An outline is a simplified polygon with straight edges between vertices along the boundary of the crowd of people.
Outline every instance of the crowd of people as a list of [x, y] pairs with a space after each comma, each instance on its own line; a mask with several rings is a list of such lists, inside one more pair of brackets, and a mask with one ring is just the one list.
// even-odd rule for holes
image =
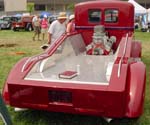
[[75, 25], [74, 21], [75, 17], [74, 15], [70, 15], [68, 20], [66, 13], [64, 12], [60, 12], [56, 20], [54, 21], [49, 25], [48, 20], [46, 15], [45, 14], [43, 19], [38, 18], [40, 17], [39, 16], [35, 16], [32, 21], [32, 23], [34, 30], [33, 40], [34, 42], [36, 38], [36, 36], [38, 41], [41, 41], [40, 37], [42, 34], [42, 40], [45, 40], [45, 36], [49, 37], [47, 39], [47, 46], [49, 46], [51, 44], [61, 36], [62, 34], [67, 33], [73, 32], [75, 29]]

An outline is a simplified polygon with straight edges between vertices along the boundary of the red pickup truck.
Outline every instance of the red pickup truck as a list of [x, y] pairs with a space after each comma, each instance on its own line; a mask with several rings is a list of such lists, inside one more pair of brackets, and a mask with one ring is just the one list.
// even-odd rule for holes
[[33, 30], [32, 21], [32, 20], [34, 16], [22, 16], [20, 20], [13, 22], [12, 25], [11, 29], [14, 31], [21, 29], [24, 29], [28, 31], [32, 31]]
[[95, 1], [88, 1], [76, 4], [75, 7], [75, 27], [76, 31], [64, 34], [60, 37], [52, 44], [49, 46], [45, 52], [34, 56], [21, 59], [12, 69], [7, 79], [3, 89], [3, 97], [6, 103], [14, 107], [34, 109], [68, 113], [81, 114], [100, 116], [106, 118], [137, 118], [141, 116], [143, 112], [145, 87], [146, 75], [146, 68], [141, 59], [142, 46], [140, 42], [134, 40], [134, 6], [130, 3], [124, 1], [114, 0], [99, 0]]

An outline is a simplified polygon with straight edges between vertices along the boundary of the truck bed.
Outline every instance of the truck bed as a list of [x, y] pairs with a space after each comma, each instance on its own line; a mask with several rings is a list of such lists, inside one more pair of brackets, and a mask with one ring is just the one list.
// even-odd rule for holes
[[[115, 59], [116, 54], [110, 55], [87, 55], [85, 45], [81, 36], [78, 34], [79, 35], [72, 36], [67, 38], [65, 42], [61, 46], [59, 50], [51, 56], [37, 63], [27, 75], [24, 80], [31, 80], [55, 82], [69, 83], [82, 84], [90, 84], [107, 85], [109, 84], [109, 80], [107, 78], [107, 70], [111, 70], [113, 64]], [[74, 71], [78, 72], [78, 75], [72, 78], [68, 79], [61, 78], [60, 79], [59, 74], [66, 71]]]
[[[106, 77], [106, 71], [108, 63], [109, 62], [113, 62], [114, 58], [114, 56], [113, 55], [109, 56], [103, 56], [85, 55], [84, 54], [77, 56], [73, 56], [67, 57], [60, 61], [55, 62], [53, 61], [49, 67], [41, 72], [36, 71], [32, 72], [32, 71], [26, 76], [25, 80], [30, 80], [47, 81], [51, 82], [55, 81], [65, 83], [69, 83], [69, 82], [77, 84], [93, 84], [108, 85], [109, 83]], [[80, 70], [77, 76], [74, 77], [69, 79], [61, 78], [60, 79], [59, 74], [65, 71], [78, 71], [76, 70]]]

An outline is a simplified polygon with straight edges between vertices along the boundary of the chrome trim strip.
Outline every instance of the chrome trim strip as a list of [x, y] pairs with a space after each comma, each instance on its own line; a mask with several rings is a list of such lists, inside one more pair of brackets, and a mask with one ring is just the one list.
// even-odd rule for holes
[[[134, 27], [127, 27], [119, 26], [121, 27], [113, 26], [106, 26], [105, 29], [114, 30], [112, 29], [119, 30], [134, 30]], [[94, 26], [75, 26], [76, 29], [80, 29], [85, 30], [89, 29], [90, 30], [94, 29]]]
[[27, 64], [31, 59], [31, 58], [32, 57], [28, 58], [28, 61], [27, 59], [23, 66], [21, 70], [21, 72], [24, 72], [24, 70]]
[[119, 62], [118, 71], [118, 77], [120, 77], [121, 71], [121, 66], [123, 59], [124, 55], [125, 56], [127, 45], [128, 40], [128, 36], [129, 34], [127, 32], [126, 37], [125, 44], [123, 52], [123, 56], [121, 58]]
[[60, 80], [48, 79], [42, 79], [38, 78], [40, 79], [30, 78], [25, 78], [24, 80], [38, 81], [47, 82], [55, 82], [60, 83], [64, 83], [68, 84], [66, 83], [80, 84], [84, 84], [97, 85], [105, 85], [105, 86], [109, 85], [109, 82], [89, 82], [77, 81], [73, 80], [75, 81], [66, 80], [68, 79], [64, 80]]

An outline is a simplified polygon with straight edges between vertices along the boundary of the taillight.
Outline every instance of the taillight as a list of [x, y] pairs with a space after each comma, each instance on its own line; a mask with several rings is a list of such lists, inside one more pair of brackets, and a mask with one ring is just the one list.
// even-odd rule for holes
[[5, 103], [8, 104], [10, 103], [9, 98], [8, 86], [6, 82], [5, 84], [2, 92], [2, 97]]

